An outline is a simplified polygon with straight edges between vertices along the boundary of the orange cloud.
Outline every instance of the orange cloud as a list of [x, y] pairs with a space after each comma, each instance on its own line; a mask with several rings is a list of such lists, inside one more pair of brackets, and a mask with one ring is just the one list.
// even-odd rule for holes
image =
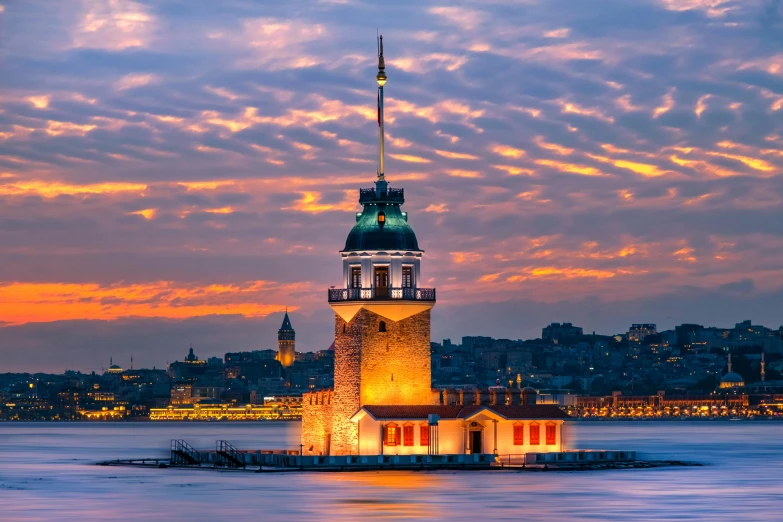
[[479, 160], [479, 157], [471, 154], [453, 152], [441, 150], [434, 150], [435, 153], [443, 157], [451, 159]]
[[565, 280], [587, 278], [604, 279], [613, 278], [619, 273], [623, 273], [628, 271], [619, 271], [615, 272], [607, 270], [588, 269], [580, 268], [559, 268], [558, 267], [540, 267], [527, 269], [521, 274], [512, 275], [507, 277], [505, 281], [512, 282], [520, 282], [532, 279], [563, 279]]
[[478, 253], [474, 252], [451, 252], [452, 261], [457, 264], [478, 262], [482, 259], [482, 255]]
[[536, 173], [532, 169], [522, 168], [513, 166], [505, 165], [492, 165], [493, 168], [506, 172], [509, 175], [533, 175]]
[[684, 247], [674, 252], [673, 256], [680, 260], [692, 263], [697, 261], [696, 257], [693, 256], [694, 249], [689, 247]]
[[587, 154], [587, 156], [595, 160], [614, 165], [616, 167], [626, 169], [646, 177], [659, 177], [665, 175], [667, 172], [660, 169], [655, 165], [633, 162], [625, 160], [617, 160], [597, 155]]
[[425, 210], [425, 212], [442, 213], [448, 212], [448, 209], [446, 204], [444, 203], [440, 203], [442, 204], [430, 204]]
[[[281, 309], [287, 292], [305, 284], [286, 286], [267, 281], [250, 281], [239, 284], [198, 286], [185, 284], [181, 285], [170, 281], [158, 281], [150, 283], [125, 285], [120, 283], [115, 285], [56, 283], [13, 283], [0, 285], [0, 318], [13, 325], [34, 322], [86, 319], [112, 320], [122, 317], [157, 317], [179, 319], [208, 315], [241, 315], [247, 317], [263, 317]], [[279, 304], [269, 303], [269, 295], [279, 293]]]
[[707, 108], [706, 101], [712, 96], [708, 94], [700, 97], [697, 101], [694, 111], [695, 114], [700, 118], [703, 113]]
[[761, 159], [733, 154], [709, 151], [707, 154], [712, 156], [716, 156], [738, 161], [755, 170], [765, 172], [765, 173], [774, 172], [778, 170], [775, 166]]
[[570, 34], [571, 31], [570, 28], [559, 28], [561, 29], [551, 30], [546, 32], [542, 35], [546, 38], [567, 38]]
[[523, 150], [508, 146], [504, 145], [495, 145], [491, 147], [491, 151], [502, 156], [512, 158], [520, 158], [527, 153]]
[[146, 47], [150, 44], [153, 32], [156, 27], [156, 19], [149, 13], [147, 7], [132, 0], [126, 0], [119, 2], [108, 0], [96, 0], [85, 3], [86, 9], [80, 22], [75, 28], [75, 33], [73, 39], [73, 46], [79, 48], [94, 48], [115, 51], [135, 47]]
[[301, 198], [295, 202], [292, 206], [282, 208], [282, 210], [292, 210], [310, 213], [319, 213], [327, 211], [354, 211], [356, 208], [355, 193], [351, 190], [344, 190], [345, 197], [344, 200], [336, 204], [326, 204], [320, 202], [322, 196], [320, 192], [314, 191], [308, 191], [300, 192]]
[[236, 210], [229, 206], [226, 207], [206, 209], [204, 209], [204, 212], [208, 213], [219, 214], [229, 214], [235, 212], [235, 211]]
[[36, 108], [41, 109], [47, 108], [49, 104], [50, 100], [50, 95], [43, 95], [39, 96], [29, 96], [25, 98], [28, 101]]
[[143, 193], [147, 188], [147, 184], [123, 183], [108, 183], [77, 185], [58, 182], [34, 181], [21, 181], [4, 184], [0, 184], [0, 194], [5, 195], [16, 195], [35, 194], [45, 198], [53, 198], [62, 195], [76, 195], [109, 194], [125, 192]]
[[554, 143], [550, 143], [546, 142], [542, 136], [538, 136], [534, 139], [536, 143], [540, 148], [554, 152], [560, 155], [569, 155], [573, 153], [575, 149], [564, 147]]
[[47, 127], [43, 130], [48, 134], [54, 136], [64, 135], [83, 136], [98, 127], [97, 125], [85, 124], [78, 124], [70, 122], [53, 121], [47, 121]]
[[555, 169], [560, 171], [588, 176], [604, 176], [602, 172], [595, 168], [583, 165], [569, 163], [545, 159], [540, 159], [534, 162], [537, 164]]
[[122, 91], [144, 86], [157, 82], [157, 77], [152, 74], [129, 74], [122, 77], [121, 79], [114, 83], [115, 90]]
[[446, 172], [453, 177], [474, 178], [478, 178], [483, 177], [481, 173], [476, 171], [456, 170], [450, 170]]
[[575, 114], [595, 118], [612, 124], [614, 121], [613, 117], [608, 116], [602, 111], [600, 109], [583, 107], [571, 102], [559, 101], [561, 108], [561, 113], [566, 114]]
[[151, 208], [149, 209], [144, 209], [129, 213], [132, 215], [139, 215], [143, 217], [148, 220], [154, 219], [155, 218], [157, 213], [157, 209]]
[[390, 157], [397, 160], [412, 163], [430, 163], [431, 160], [417, 156], [400, 154], [389, 154], [389, 158]]
[[664, 101], [663, 105], [658, 107], [654, 109], [653, 114], [653, 118], [657, 118], [661, 115], [665, 113], [670, 111], [675, 106], [673, 95], [674, 90], [673, 89], [664, 96]]

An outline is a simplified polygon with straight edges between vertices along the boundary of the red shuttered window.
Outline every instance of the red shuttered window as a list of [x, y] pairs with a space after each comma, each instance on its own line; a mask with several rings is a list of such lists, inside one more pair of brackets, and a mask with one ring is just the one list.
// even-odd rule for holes
[[513, 432], [514, 444], [519, 446], [524, 445], [524, 424], [518, 424], [513, 426]]
[[403, 440], [404, 446], [414, 446], [414, 426], [410, 425], [403, 426]]
[[556, 425], [546, 425], [546, 445], [556, 445]]
[[540, 427], [537, 423], [530, 424], [530, 445], [540, 445]]
[[420, 446], [429, 446], [429, 426], [427, 425], [421, 425], [420, 428]]

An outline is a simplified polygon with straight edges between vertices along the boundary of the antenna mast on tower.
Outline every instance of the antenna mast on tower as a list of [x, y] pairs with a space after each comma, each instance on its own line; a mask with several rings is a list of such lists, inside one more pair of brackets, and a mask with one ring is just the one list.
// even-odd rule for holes
[[384, 129], [383, 106], [383, 91], [387, 78], [385, 71], [385, 64], [383, 54], [383, 46], [382, 35], [379, 35], [377, 40], [378, 54], [378, 72], [376, 76], [376, 80], [378, 84], [378, 114], [379, 136], [379, 158], [378, 181], [385, 182], [384, 173]]

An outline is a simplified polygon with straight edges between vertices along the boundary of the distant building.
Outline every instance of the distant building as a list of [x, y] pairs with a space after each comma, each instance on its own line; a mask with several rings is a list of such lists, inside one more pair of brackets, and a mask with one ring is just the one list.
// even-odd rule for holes
[[628, 340], [634, 342], [642, 342], [646, 336], [657, 334], [657, 329], [656, 324], [646, 323], [641, 324], [632, 324], [628, 332]]
[[729, 353], [728, 358], [728, 365], [727, 372], [721, 379], [718, 386], [719, 390], [724, 390], [737, 388], [741, 388], [745, 386], [744, 380], [742, 376], [732, 371], [731, 353]]
[[278, 352], [275, 350], [268, 349], [270, 350], [259, 350], [240, 352], [230, 352], [225, 354], [225, 364], [228, 366], [251, 362], [255, 362], [273, 360], [277, 360]]
[[110, 365], [106, 372], [106, 373], [113, 374], [120, 374], [123, 372], [123, 368], [118, 365], [114, 364], [112, 358], [110, 358]]
[[170, 406], [176, 406], [189, 405], [193, 404], [192, 389], [192, 385], [189, 383], [175, 383], [171, 389], [171, 395]]
[[483, 352], [491, 348], [493, 340], [491, 337], [477, 336], [466, 336], [462, 338], [462, 349], [468, 353], [474, 358], [479, 358]]
[[292, 366], [295, 360], [295, 332], [292, 327], [288, 313], [286, 312], [281, 327], [278, 331], [278, 350], [277, 359], [284, 368]]
[[548, 326], [542, 329], [542, 340], [558, 343], [565, 339], [570, 338], [579, 337], [583, 335], [583, 328], [574, 326], [569, 322], [561, 323], [552, 323]]

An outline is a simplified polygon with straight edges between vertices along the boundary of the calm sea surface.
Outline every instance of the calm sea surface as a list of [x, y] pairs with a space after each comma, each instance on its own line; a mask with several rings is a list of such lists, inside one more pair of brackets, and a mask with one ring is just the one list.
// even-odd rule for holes
[[676, 422], [611, 422], [571, 423], [570, 447], [638, 450], [647, 458], [692, 460], [704, 463], [705, 467], [536, 473], [450, 472], [384, 472], [263, 474], [172, 469], [143, 469], [94, 466], [97, 461], [116, 458], [167, 457], [170, 438], [183, 438], [199, 449], [213, 449], [217, 439], [227, 439], [240, 448], [278, 448], [298, 445], [299, 423], [163, 423], [74, 424], [36, 423], [0, 424], [0, 520], [298, 520], [354, 520], [385, 519], [558, 521], [640, 520], [783, 521], [783, 422], [726, 421]]

